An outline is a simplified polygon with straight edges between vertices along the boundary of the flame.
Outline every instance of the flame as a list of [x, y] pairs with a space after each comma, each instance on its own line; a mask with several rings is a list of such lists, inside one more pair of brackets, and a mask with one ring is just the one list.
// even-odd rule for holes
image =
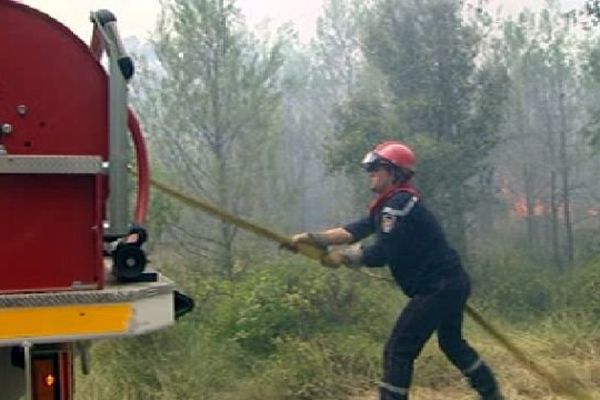
[[528, 211], [530, 211], [525, 198], [521, 197], [513, 201], [511, 210], [514, 215], [518, 217], [524, 218], [531, 215], [534, 216], [539, 217], [549, 214], [545, 206], [539, 199], [535, 201], [535, 203], [532, 208], [531, 213]]
[[[535, 199], [530, 211], [529, 210], [526, 197], [522, 194], [512, 190], [507, 177], [500, 177], [499, 182], [499, 191], [501, 196], [509, 207], [510, 215], [518, 218], [537, 217], [543, 217], [552, 214], [552, 209], [550, 205], [546, 204], [540, 199]], [[596, 207], [590, 207], [585, 205], [572, 203], [571, 208], [573, 213], [585, 214], [589, 217], [600, 217], [600, 208]], [[564, 212], [565, 205], [560, 201], [556, 206], [557, 217], [562, 219]]]
[[528, 210], [526, 202], [524, 198], [522, 198], [515, 201], [512, 204], [512, 213], [517, 216], [520, 217], [526, 217], [528, 214]]
[[515, 193], [510, 187], [508, 180], [504, 177], [500, 177], [500, 193], [511, 207], [511, 214], [520, 218], [524, 218], [531, 216], [541, 217], [550, 213], [550, 209], [544, 205], [542, 201], [536, 198], [530, 212], [526, 199], [523, 195]]

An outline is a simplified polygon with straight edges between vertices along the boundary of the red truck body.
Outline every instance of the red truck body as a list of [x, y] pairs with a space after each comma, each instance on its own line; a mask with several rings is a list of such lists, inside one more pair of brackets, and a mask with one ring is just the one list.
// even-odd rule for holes
[[[106, 161], [108, 154], [108, 81], [106, 73], [85, 44], [64, 26], [42, 13], [19, 3], [3, 0], [0, 4], [0, 25], [2, 29], [0, 73], [0, 123], [7, 132], [1, 133], [0, 142], [9, 157], [30, 157], [27, 161], [28, 169], [37, 162], [35, 156], [53, 156], [60, 165], [62, 157], [92, 157]], [[102, 249], [104, 210], [107, 197], [106, 178], [103, 174], [77, 171], [52, 173], [52, 167], [47, 171], [29, 172], [26, 168], [13, 173], [0, 172], [0, 292], [47, 291], [103, 287]], [[39, 163], [48, 163], [47, 157], [40, 159]]]

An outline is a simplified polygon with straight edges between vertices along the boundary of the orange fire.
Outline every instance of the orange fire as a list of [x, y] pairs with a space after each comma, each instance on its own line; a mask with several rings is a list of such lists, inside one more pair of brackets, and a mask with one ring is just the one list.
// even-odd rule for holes
[[[551, 207], [539, 199], [535, 199], [531, 210], [529, 210], [525, 195], [518, 193], [511, 189], [508, 179], [502, 177], [500, 180], [500, 185], [499, 190], [502, 197], [510, 207], [510, 211], [511, 215], [519, 218], [536, 217], [541, 217], [549, 215], [552, 213]], [[592, 207], [578, 207], [575, 203], [571, 207], [574, 212], [579, 211], [579, 213], [587, 215], [589, 217], [596, 217], [600, 216], [600, 208]], [[560, 203], [557, 206], [556, 212], [559, 219], [564, 215], [564, 204]]]
[[500, 179], [500, 192], [508, 204], [511, 204], [511, 214], [520, 218], [525, 218], [529, 216], [533, 216], [540, 217], [548, 214], [551, 211], [545, 206], [541, 200], [536, 199], [530, 213], [526, 198], [523, 195], [515, 193], [510, 187], [508, 180], [504, 177]]
[[511, 210], [513, 214], [518, 217], [524, 218], [531, 215], [538, 217], [548, 214], [544, 205], [540, 200], [536, 200], [532, 208], [532, 212], [530, 215], [528, 206], [525, 198], [521, 197], [513, 201]]

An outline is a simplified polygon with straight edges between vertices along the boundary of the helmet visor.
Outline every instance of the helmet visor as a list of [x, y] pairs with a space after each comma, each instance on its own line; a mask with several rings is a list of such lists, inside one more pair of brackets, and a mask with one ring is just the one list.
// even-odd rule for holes
[[372, 151], [366, 154], [361, 162], [361, 167], [368, 172], [372, 172], [376, 171], [387, 164], [386, 160], [381, 158], [378, 154]]

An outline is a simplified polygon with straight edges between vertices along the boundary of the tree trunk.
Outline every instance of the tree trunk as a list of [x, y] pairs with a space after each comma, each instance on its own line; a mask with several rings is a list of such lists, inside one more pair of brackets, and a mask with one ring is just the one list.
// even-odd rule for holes
[[526, 222], [527, 226], [527, 236], [528, 244], [531, 254], [537, 254], [538, 247], [535, 210], [535, 206], [536, 200], [534, 179], [527, 166], [523, 166], [523, 175], [525, 187]]
[[559, 108], [561, 124], [560, 135], [560, 147], [559, 151], [560, 157], [560, 163], [562, 182], [562, 195], [563, 213], [566, 235], [566, 248], [568, 265], [571, 266], [574, 264], [574, 245], [573, 230], [570, 206], [570, 174], [569, 163], [567, 153], [567, 145], [566, 141], [567, 129], [567, 124], [565, 108], [565, 93], [561, 90], [559, 101]]
[[553, 169], [551, 172], [550, 195], [551, 220], [552, 230], [552, 249], [553, 261], [559, 272], [563, 272], [563, 267], [561, 259], [560, 250], [559, 230], [558, 211], [558, 206], [556, 196], [556, 173]]
[[[230, 187], [230, 183], [228, 167], [229, 163], [225, 153], [225, 149], [227, 140], [226, 136], [226, 131], [223, 127], [224, 122], [221, 116], [220, 79], [221, 67], [220, 63], [222, 56], [225, 52], [225, 46], [226, 22], [223, 9], [224, 5], [223, 0], [219, 0], [218, 7], [218, 15], [220, 15], [221, 20], [217, 29], [221, 30], [217, 36], [216, 46], [214, 47], [212, 89], [211, 97], [213, 116], [215, 147], [214, 151], [218, 167], [217, 175], [219, 180], [217, 184], [219, 203], [221, 207], [228, 209], [232, 203]], [[233, 258], [232, 251], [234, 235], [233, 227], [221, 221], [220, 225], [221, 247], [218, 256], [219, 264], [223, 271], [223, 275], [229, 278], [233, 277]]]

